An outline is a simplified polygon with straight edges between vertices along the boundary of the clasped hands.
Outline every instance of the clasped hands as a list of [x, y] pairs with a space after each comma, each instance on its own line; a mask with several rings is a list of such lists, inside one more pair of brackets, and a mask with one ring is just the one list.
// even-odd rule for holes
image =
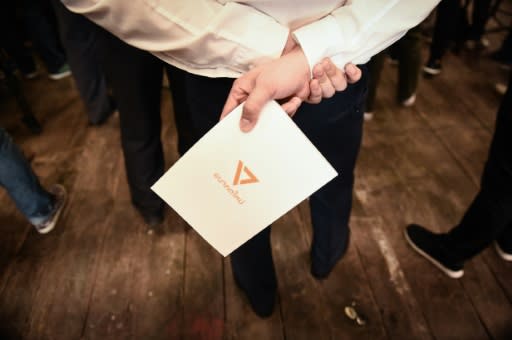
[[338, 91], [342, 91], [351, 83], [357, 82], [361, 77], [361, 70], [356, 66], [350, 63], [346, 65], [343, 71], [333, 64], [330, 59], [326, 58], [314, 66], [311, 79], [309, 64], [301, 48], [289, 40], [280, 58], [254, 68], [244, 74], [235, 81], [229, 94], [221, 115], [221, 119], [238, 106], [245, 101], [239, 128], [244, 132], [250, 132], [256, 124], [261, 110], [268, 101], [273, 99], [280, 100], [282, 108], [292, 117], [302, 103], [306, 102], [315, 104], [320, 102], [323, 98], [330, 98]]

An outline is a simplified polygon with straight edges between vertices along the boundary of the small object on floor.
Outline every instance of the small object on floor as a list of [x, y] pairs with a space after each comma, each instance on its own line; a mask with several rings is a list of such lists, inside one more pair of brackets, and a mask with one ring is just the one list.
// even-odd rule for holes
[[71, 71], [69, 66], [67, 63], [63, 65], [55, 72], [51, 73], [49, 73], [48, 77], [53, 80], [59, 80], [67, 77], [71, 75]]
[[66, 202], [67, 200], [67, 194], [66, 190], [63, 186], [59, 184], [54, 184], [49, 190], [50, 193], [54, 195], [55, 199], [54, 206], [49, 218], [45, 221], [40, 224], [34, 226], [39, 233], [45, 234], [53, 230], [59, 220]]
[[402, 106], [406, 107], [410, 107], [414, 105], [416, 100], [416, 95], [414, 92], [411, 96], [406, 99], [402, 101], [401, 102]]
[[349, 306], [345, 306], [344, 311], [345, 315], [351, 320], [355, 322], [357, 325], [362, 326], [366, 325], [367, 321], [366, 317], [361, 314], [360, 312], [356, 310], [356, 302], [351, 302], [353, 303]]
[[439, 60], [429, 60], [425, 66], [423, 68], [423, 72], [427, 74], [428, 75], [433, 76], [437, 75], [441, 73], [441, 61]]
[[455, 279], [462, 277], [464, 273], [462, 264], [456, 263], [450, 263], [446, 256], [446, 251], [443, 247], [442, 240], [443, 235], [433, 233], [419, 225], [413, 224], [407, 226], [404, 231], [404, 235], [408, 243], [415, 251], [426, 259], [451, 278]]

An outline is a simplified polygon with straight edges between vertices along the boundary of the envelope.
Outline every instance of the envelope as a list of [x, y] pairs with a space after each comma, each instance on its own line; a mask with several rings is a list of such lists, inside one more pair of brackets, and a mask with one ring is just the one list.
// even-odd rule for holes
[[152, 190], [168, 204], [217, 251], [225, 257], [229, 254], [335, 177], [337, 173], [290, 118], [275, 101], [271, 101], [263, 108], [256, 127], [249, 133], [240, 132], [239, 124], [243, 106], [238, 107], [209, 131], [152, 186]]

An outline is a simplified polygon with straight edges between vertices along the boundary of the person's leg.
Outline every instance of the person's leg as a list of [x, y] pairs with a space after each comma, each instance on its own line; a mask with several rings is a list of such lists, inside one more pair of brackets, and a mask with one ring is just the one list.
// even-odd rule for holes
[[363, 76], [361, 80], [355, 84], [349, 86], [345, 91], [336, 93], [335, 96], [316, 105], [303, 104], [293, 119], [301, 129], [322, 154], [336, 170], [339, 175], [316, 192], [310, 198], [311, 215], [313, 228], [313, 240], [311, 248], [312, 274], [318, 278], [326, 277], [346, 251], [349, 241], [349, 219], [351, 211], [355, 164], [359, 150], [362, 136], [363, 108], [366, 93], [367, 79], [366, 67], [362, 66]]
[[512, 90], [509, 86], [498, 112], [494, 134], [487, 161], [482, 178], [480, 190], [473, 202], [459, 224], [448, 233], [446, 245], [449, 250], [454, 261], [462, 262], [476, 255], [501, 235], [510, 224], [512, 220], [512, 153], [509, 146], [512, 145]]
[[[237, 284], [247, 296], [255, 313], [263, 317], [270, 315], [273, 311], [277, 286], [275, 270], [273, 264], [270, 240], [270, 227], [268, 227], [236, 250], [230, 255], [234, 278]], [[197, 140], [206, 133], [218, 122], [226, 99], [233, 83], [233, 79], [221, 78], [208, 78], [185, 73], [182, 84], [185, 88], [180, 92], [185, 94], [183, 105], [187, 104]]]
[[13, 58], [21, 72], [30, 79], [36, 76], [36, 65], [30, 50], [24, 46], [22, 37], [18, 29], [18, 24], [16, 14], [16, 6], [14, 2], [8, 1], [0, 3], [0, 44], [5, 50], [9, 56]]
[[382, 69], [384, 64], [386, 52], [384, 51], [376, 55], [371, 58], [367, 65], [368, 69], [368, 94], [366, 99], [364, 113], [365, 111], [365, 119], [369, 120], [369, 119], [373, 118], [373, 115], [378, 86], [380, 79]]
[[52, 0], [59, 25], [59, 30], [62, 42], [65, 49], [68, 61], [74, 77], [77, 88], [84, 103], [91, 124], [100, 124], [108, 118], [115, 108], [112, 98], [108, 95], [108, 91], [106, 79], [104, 72], [98, 60], [96, 42], [97, 26], [83, 16], [70, 11], [58, 0]]
[[54, 206], [54, 197], [41, 186], [39, 181], [21, 152], [13, 142], [11, 138], [4, 129], [0, 128], [0, 186], [4, 187], [19, 209], [23, 214], [32, 224], [36, 225], [47, 219], [51, 212]]
[[437, 7], [436, 14], [436, 19], [432, 41], [430, 48], [430, 54], [428, 62], [424, 67], [424, 71], [428, 74], [433, 75], [438, 75], [441, 71], [441, 60], [455, 36], [457, 28], [457, 18], [460, 9], [459, 0], [442, 0]]
[[160, 138], [161, 128], [160, 103], [163, 66], [161, 61], [149, 53], [135, 48], [123, 42], [105, 30], [99, 28], [98, 35], [98, 51], [100, 59], [112, 88], [114, 97], [118, 102], [121, 132], [121, 139], [127, 175], [132, 201], [148, 224], [157, 224], [163, 219], [164, 202], [149, 188], [163, 175], [164, 163], [162, 144]]
[[419, 26], [408, 31], [404, 37], [396, 44], [397, 55], [399, 62], [398, 91], [397, 95], [398, 101], [404, 105], [408, 106], [413, 104], [414, 100], [411, 102], [410, 98], [415, 95], [418, 84], [421, 65], [421, 32], [420, 32]]
[[48, 11], [49, 5], [48, 0], [24, 0], [24, 16], [25, 24], [37, 51], [46, 65], [50, 74], [56, 74], [62, 66], [66, 64], [66, 57], [63, 49], [60, 43], [56, 26], [54, 21], [53, 12]]
[[184, 71], [169, 65], [166, 68], [172, 97], [175, 122], [178, 136], [178, 151], [180, 155], [184, 155], [197, 139], [195, 135], [190, 110], [187, 101], [186, 78], [188, 74]]
[[[439, 234], [433, 233], [419, 225], [409, 225], [405, 232], [406, 239], [415, 250], [452, 278], [460, 278], [463, 274], [463, 266], [464, 262], [476, 255], [496, 240], [504, 242], [503, 247], [509, 244], [511, 233], [509, 229], [512, 221], [512, 154], [509, 149], [512, 144], [512, 91], [510, 87], [504, 97], [497, 116], [495, 130], [486, 165], [482, 176], [481, 187], [475, 198], [458, 225], [445, 234]], [[509, 252], [512, 256], [512, 247]]]
[[473, 3], [472, 18], [472, 22], [467, 36], [468, 40], [472, 40], [476, 43], [475, 47], [478, 47], [482, 48], [487, 46], [482, 45], [482, 37], [484, 33], [486, 24], [489, 18], [489, 14], [491, 5], [491, 0], [474, 0]]

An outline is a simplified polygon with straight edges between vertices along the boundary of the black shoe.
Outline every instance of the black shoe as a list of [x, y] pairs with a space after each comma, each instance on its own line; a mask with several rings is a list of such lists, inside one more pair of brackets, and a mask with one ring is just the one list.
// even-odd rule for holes
[[150, 227], [154, 227], [161, 224], [164, 220], [164, 216], [163, 211], [155, 212], [148, 212], [139, 210], [140, 213], [145, 223]]
[[441, 73], [441, 61], [439, 60], [432, 59], [427, 62], [427, 63], [423, 68], [424, 73], [425, 73], [428, 75], [433, 76], [437, 75]]
[[348, 248], [350, 237], [350, 230], [349, 228], [346, 240], [344, 245], [338, 249], [333, 257], [326, 263], [321, 263], [312, 260], [311, 267], [310, 271], [313, 277], [317, 279], [326, 279], [329, 275], [339, 260], [346, 252]]
[[497, 253], [503, 260], [508, 261], [512, 261], [512, 249], [508, 249], [502, 244], [501, 244], [497, 241], [494, 242], [495, 249]]
[[234, 280], [237, 286], [243, 291], [249, 302], [253, 311], [257, 315], [262, 318], [266, 318], [271, 316], [273, 312], [275, 303], [276, 293], [276, 288], [270, 290], [266, 292], [258, 294], [250, 293], [249, 289], [245, 289], [241, 283], [237, 278], [235, 274], [233, 274]]
[[419, 225], [411, 224], [404, 231], [405, 238], [414, 250], [424, 257], [451, 278], [458, 278], [462, 277], [464, 273], [462, 264], [458, 263], [451, 263], [446, 257], [446, 251], [442, 245], [442, 235], [433, 233]]

